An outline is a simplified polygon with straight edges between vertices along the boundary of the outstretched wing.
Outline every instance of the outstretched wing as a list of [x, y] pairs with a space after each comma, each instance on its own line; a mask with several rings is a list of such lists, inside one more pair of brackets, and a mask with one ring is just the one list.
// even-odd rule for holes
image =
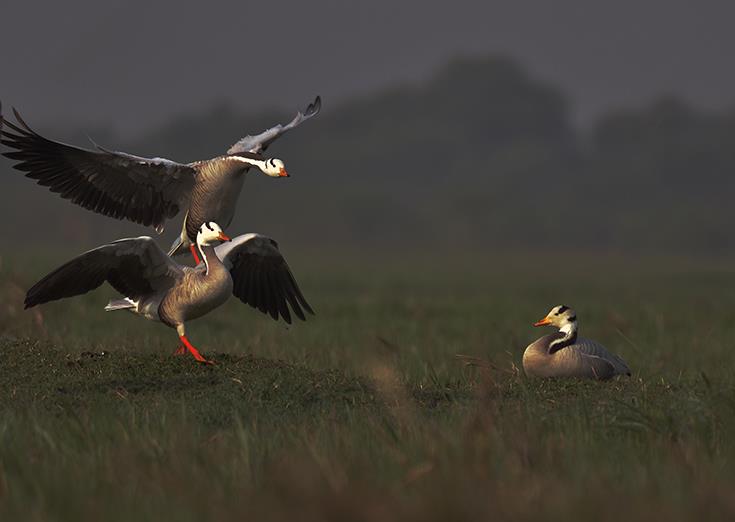
[[188, 200], [195, 181], [196, 171], [193, 167], [160, 158], [150, 159], [104, 149], [88, 150], [50, 140], [33, 131], [14, 109], [17, 125], [5, 120], [4, 128], [0, 130], [0, 143], [13, 150], [2, 155], [18, 162], [13, 166], [63, 198], [94, 212], [119, 219], [125, 219], [147, 226], [154, 226], [160, 232], [164, 229], [165, 221], [175, 216]]
[[258, 153], [265, 151], [269, 145], [279, 137], [288, 131], [296, 127], [319, 113], [321, 109], [321, 99], [318, 95], [315, 100], [311, 103], [303, 113], [299, 112], [291, 122], [285, 125], [279, 124], [257, 135], [253, 136], [248, 135], [241, 139], [228, 150], [228, 154], [234, 154], [247, 152]]
[[137, 238], [122, 239], [86, 252], [63, 265], [46, 276], [37, 283], [26, 293], [25, 308], [51, 301], [86, 293], [100, 286], [106, 281], [123, 295], [135, 300], [150, 294], [171, 288], [183, 274], [182, 268], [162, 251], [151, 237], [144, 236]]
[[291, 324], [291, 314], [288, 306], [300, 320], [306, 320], [304, 310], [313, 315], [313, 310], [305, 299], [285, 260], [278, 249], [277, 243], [268, 237], [257, 234], [246, 234], [234, 238], [231, 242], [223, 243], [215, 248], [216, 255], [230, 271], [233, 281], [233, 294], [244, 302], [277, 320], [281, 316], [287, 323]]

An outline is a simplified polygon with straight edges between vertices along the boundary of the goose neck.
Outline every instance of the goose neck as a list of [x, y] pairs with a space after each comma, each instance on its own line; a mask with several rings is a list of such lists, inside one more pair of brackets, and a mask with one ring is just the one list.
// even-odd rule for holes
[[558, 331], [563, 335], [552, 341], [549, 345], [549, 354], [553, 353], [576, 342], [577, 338], [577, 332], [578, 328], [576, 322], [574, 323], [568, 323], [563, 325]]
[[210, 262], [217, 262], [218, 259], [215, 253], [214, 247], [210, 245], [206, 245], [198, 242], [197, 246], [200, 253], [206, 269], [205, 274], [209, 275], [210, 267]]
[[232, 156], [235, 160], [248, 166], [258, 167], [263, 172], [266, 168], [266, 160], [262, 159], [252, 158], [240, 156]]

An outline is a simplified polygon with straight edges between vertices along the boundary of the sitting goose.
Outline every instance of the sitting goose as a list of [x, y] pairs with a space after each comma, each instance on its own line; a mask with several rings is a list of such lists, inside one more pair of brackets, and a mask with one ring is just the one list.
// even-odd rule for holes
[[567, 306], [559, 305], [551, 309], [547, 316], [534, 324], [534, 326], [552, 325], [559, 328], [559, 332], [541, 337], [526, 348], [522, 362], [526, 375], [536, 377], [583, 377], [604, 380], [617, 375], [631, 375], [629, 367], [619, 356], [611, 353], [599, 343], [577, 336], [578, 326], [576, 313]]
[[2, 155], [18, 162], [13, 167], [72, 202], [100, 214], [153, 227], [161, 234], [167, 220], [172, 218], [182, 209], [187, 210], [180, 237], [172, 245], [169, 255], [181, 254], [189, 249], [198, 264], [197, 250], [194, 245], [198, 230], [206, 221], [215, 221], [226, 227], [231, 223], [245, 174], [251, 166], [271, 177], [288, 177], [283, 160], [261, 156], [270, 144], [282, 135], [319, 113], [322, 102], [318, 96], [303, 113], [299, 112], [291, 122], [285, 125], [279, 124], [257, 135], [244, 137], [229, 149], [227, 154], [207, 160], [184, 164], [160, 158], [150, 159], [105, 149], [95, 144], [96, 150], [83, 149], [47, 139], [31, 129], [14, 108], [17, 125], [5, 120], [7, 128], [0, 131], [0, 143], [13, 150]]
[[[275, 241], [259, 234], [244, 234], [230, 240], [215, 222], [207, 222], [201, 226], [196, 238], [196, 244], [204, 262], [195, 267], [189, 267], [178, 264], [156, 245], [154, 240], [147, 236], [119, 240], [89, 251], [68, 262], [39, 281], [28, 291], [25, 300], [26, 309], [47, 302], [86, 293], [100, 286], [106, 281], [126, 298], [109, 301], [105, 311], [127, 310], [151, 320], [157, 320], [176, 330], [182, 344], [176, 353], [184, 353], [187, 348], [198, 362], [209, 363], [187, 339], [185, 326], [186, 322], [204, 315], [222, 304], [233, 294], [244, 302], [277, 320], [279, 316], [290, 324], [292, 318], [288, 306], [301, 320], [305, 320], [304, 309], [313, 315]], [[215, 247], [214, 242], [227, 241]]]

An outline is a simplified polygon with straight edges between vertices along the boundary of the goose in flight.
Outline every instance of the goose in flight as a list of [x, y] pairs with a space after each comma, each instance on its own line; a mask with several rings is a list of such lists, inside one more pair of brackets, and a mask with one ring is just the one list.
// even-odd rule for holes
[[536, 377], [581, 377], [605, 380], [617, 375], [631, 375], [630, 369], [622, 358], [610, 352], [603, 346], [595, 341], [578, 336], [578, 323], [576, 313], [569, 306], [557, 305], [545, 317], [534, 324], [534, 326], [552, 325], [560, 330], [556, 333], [541, 337], [529, 345], [524, 352], [522, 363], [526, 375]]
[[5, 128], [0, 130], [0, 142], [9, 149], [3, 156], [15, 161], [14, 168], [64, 198], [89, 210], [118, 219], [125, 219], [146, 226], [153, 226], [161, 234], [167, 220], [177, 215], [182, 209], [186, 211], [181, 234], [172, 246], [169, 255], [177, 255], [190, 250], [195, 261], [199, 263], [195, 242], [198, 231], [205, 222], [214, 221], [226, 227], [231, 223], [246, 172], [253, 166], [270, 177], [288, 177], [283, 160], [262, 156], [268, 147], [279, 137], [319, 113], [322, 103], [318, 96], [303, 113], [299, 111], [292, 121], [285, 125], [279, 124], [259, 134], [242, 138], [223, 155], [207, 160], [184, 164], [161, 158], [145, 158], [105, 149], [95, 144], [95, 150], [84, 149], [47, 139], [31, 129], [14, 108], [16, 124], [5, 120]]
[[251, 233], [229, 239], [215, 222], [205, 222], [196, 235], [196, 245], [203, 261], [195, 267], [183, 266], [174, 261], [148, 236], [118, 240], [91, 250], [73, 259], [52, 272], [35, 284], [26, 294], [25, 307], [29, 308], [43, 303], [86, 293], [100, 286], [106, 281], [125, 298], [110, 300], [105, 311], [126, 310], [176, 329], [181, 345], [176, 353], [181, 354], [188, 350], [197, 361], [210, 364], [190, 342], [186, 335], [186, 323], [204, 315], [221, 305], [232, 295], [276, 320], [280, 317], [290, 324], [292, 311], [300, 320], [305, 320], [304, 310], [310, 314], [314, 313], [301, 292], [275, 241], [262, 235]]

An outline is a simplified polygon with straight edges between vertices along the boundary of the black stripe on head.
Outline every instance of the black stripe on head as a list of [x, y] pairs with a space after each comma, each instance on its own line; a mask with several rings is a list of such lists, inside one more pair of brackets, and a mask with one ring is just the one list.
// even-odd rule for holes
[[569, 318], [568, 319], [569, 322], [575, 322], [577, 318], [576, 319], [576, 315], [573, 316]]
[[555, 315], [559, 315], [564, 312], [568, 310], [569, 308], [569, 307], [565, 305], [561, 305], [561, 306], [558, 311], [557, 311]]
[[212, 222], [206, 222], [205, 224], [208, 229], [213, 232], [214, 232], [214, 228], [212, 226]]

